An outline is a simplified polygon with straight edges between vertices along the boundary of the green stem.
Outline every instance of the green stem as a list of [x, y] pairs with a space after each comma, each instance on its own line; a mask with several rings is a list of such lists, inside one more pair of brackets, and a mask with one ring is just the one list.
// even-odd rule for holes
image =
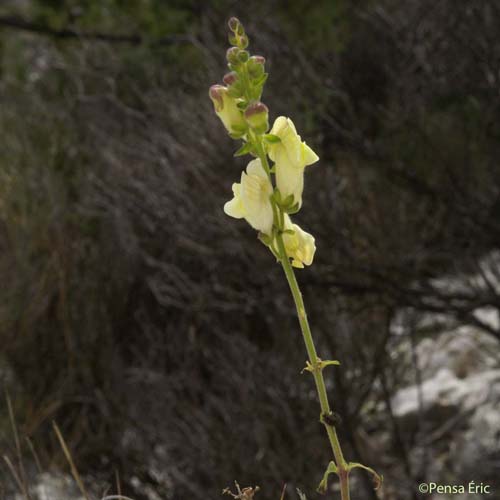
[[[295, 304], [300, 325], [310, 364], [313, 368], [312, 371], [321, 408], [321, 421], [326, 429], [337, 467], [337, 474], [340, 480], [342, 500], [350, 500], [349, 483], [349, 472], [348, 465], [344, 458], [335, 427], [331, 421], [325, 421], [331, 414], [324, 378], [310, 328], [302, 295], [294, 272], [287, 255], [282, 235], [283, 225], [283, 213], [281, 208], [272, 200], [275, 223], [279, 257], [289, 285]], [[266, 172], [271, 181], [270, 167], [260, 137], [252, 137], [257, 149], [257, 153]]]
[[314, 369], [312, 370], [320, 403], [322, 419], [321, 420], [326, 429], [337, 467], [341, 486], [341, 496], [342, 500], [350, 500], [348, 469], [342, 451], [335, 427], [331, 422], [325, 422], [323, 417], [331, 415], [331, 412], [322, 370], [319, 366], [319, 360], [308, 321], [303, 299], [295, 274], [287, 256], [283, 240], [282, 234], [278, 233], [277, 238], [278, 247], [281, 258], [281, 263], [284, 271], [294, 300], [303, 337], [310, 363]]

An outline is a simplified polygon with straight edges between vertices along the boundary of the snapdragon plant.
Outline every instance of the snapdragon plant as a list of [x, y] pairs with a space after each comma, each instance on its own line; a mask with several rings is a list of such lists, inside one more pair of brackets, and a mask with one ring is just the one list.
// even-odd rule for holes
[[259, 55], [250, 56], [247, 50], [249, 40], [241, 22], [233, 16], [228, 23], [230, 30], [229, 41], [231, 45], [226, 56], [230, 72], [223, 77], [223, 85], [212, 85], [209, 92], [216, 113], [231, 137], [243, 143], [234, 156], [249, 155], [253, 157], [241, 175], [240, 182], [232, 184], [233, 198], [224, 205], [226, 215], [239, 219], [244, 219], [257, 231], [260, 241], [268, 247], [282, 267], [293, 297], [308, 358], [304, 371], [310, 372], [313, 376], [321, 409], [320, 420], [326, 431], [333, 456], [318, 487], [318, 491], [326, 493], [329, 475], [336, 474], [340, 480], [341, 500], [350, 500], [349, 473], [354, 468], [363, 468], [373, 475], [377, 488], [382, 479], [374, 470], [359, 463], [346, 461], [340, 444], [335, 425], [335, 419], [329, 403], [323, 372], [326, 367], [340, 364], [335, 360], [323, 360], [318, 356], [311, 332], [303, 299], [293, 268], [303, 268], [312, 264], [316, 249], [314, 237], [292, 221], [291, 216], [301, 210], [305, 168], [319, 161], [317, 154], [302, 140], [290, 118], [282, 116], [278, 117], [269, 131], [269, 109], [260, 100], [268, 75], [265, 71], [265, 58]]

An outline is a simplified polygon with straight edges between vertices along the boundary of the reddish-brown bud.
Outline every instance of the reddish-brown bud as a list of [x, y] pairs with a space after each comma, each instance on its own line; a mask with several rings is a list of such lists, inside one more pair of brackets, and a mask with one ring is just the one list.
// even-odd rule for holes
[[259, 55], [255, 55], [250, 58], [250, 61], [252, 61], [259, 64], [264, 65], [266, 61], [264, 57]]
[[250, 77], [254, 79], [258, 79], [264, 75], [265, 69], [264, 71], [265, 58], [261, 56], [253, 56], [249, 59], [247, 67]]
[[268, 116], [269, 112], [267, 106], [260, 102], [256, 102], [249, 105], [244, 114], [245, 118], [247, 122], [254, 131], [260, 134], [265, 133], [269, 129]]
[[238, 77], [237, 73], [233, 71], [229, 73], [228, 73], [223, 77], [223, 81], [227, 86], [231, 86], [232, 85], [237, 81]]

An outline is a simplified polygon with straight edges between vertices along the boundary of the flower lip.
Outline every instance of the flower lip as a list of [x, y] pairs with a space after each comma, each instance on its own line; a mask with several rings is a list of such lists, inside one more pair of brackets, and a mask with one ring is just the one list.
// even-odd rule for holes
[[233, 184], [233, 199], [225, 204], [224, 210], [227, 215], [237, 218], [245, 218], [248, 223], [255, 229], [269, 235], [272, 231], [273, 221], [273, 212], [270, 197], [272, 193], [272, 186], [263, 167], [259, 158], [249, 162], [246, 169], [241, 176], [241, 182]]
[[298, 268], [303, 268], [312, 264], [316, 250], [315, 239], [311, 234], [305, 231], [298, 225], [293, 223], [288, 215], [285, 213], [285, 229], [293, 231], [291, 234], [285, 233], [283, 237], [283, 240], [287, 256], [292, 260], [292, 266]]

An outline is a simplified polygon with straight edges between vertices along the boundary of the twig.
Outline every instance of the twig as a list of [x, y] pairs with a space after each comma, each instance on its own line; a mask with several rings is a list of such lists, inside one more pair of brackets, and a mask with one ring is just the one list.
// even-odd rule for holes
[[67, 446], [60, 430], [54, 420], [52, 424], [57, 437], [60, 443], [61, 447], [70, 466], [72, 474], [82, 494], [86, 500], [91, 500], [83, 484], [83, 482], [80, 476], [73, 460], [70, 452]]
[[[58, 39], [78, 39], [121, 44], [140, 45], [145, 43], [149, 40], [146, 36], [139, 34], [115, 34], [96, 32], [81, 32], [70, 28], [54, 29], [46, 25], [26, 20], [22, 18], [14, 16], [0, 16], [0, 27], [34, 33]], [[174, 34], [150, 40], [153, 46], [162, 46], [178, 44], [195, 44], [193, 37], [186, 34]]]
[[11, 400], [7, 391], [5, 395], [7, 403], [8, 411], [14, 437], [19, 469], [21, 477], [22, 486], [22, 490], [27, 500], [32, 500], [28, 489], [26, 486], [26, 473], [24, 467], [20, 442], [19, 435], [15, 419], [11, 401]]
[[25, 439], [28, 444], [28, 446], [35, 461], [36, 466], [39, 473], [43, 472], [39, 458], [37, 453], [32, 442], [29, 438], [30, 437], [25, 437]]
[[18, 474], [14, 466], [8, 457], [8, 456], [4, 455], [3, 458], [7, 465], [7, 466], [11, 473], [19, 489], [23, 494], [27, 500], [30, 498], [25, 484], [21, 479]]

